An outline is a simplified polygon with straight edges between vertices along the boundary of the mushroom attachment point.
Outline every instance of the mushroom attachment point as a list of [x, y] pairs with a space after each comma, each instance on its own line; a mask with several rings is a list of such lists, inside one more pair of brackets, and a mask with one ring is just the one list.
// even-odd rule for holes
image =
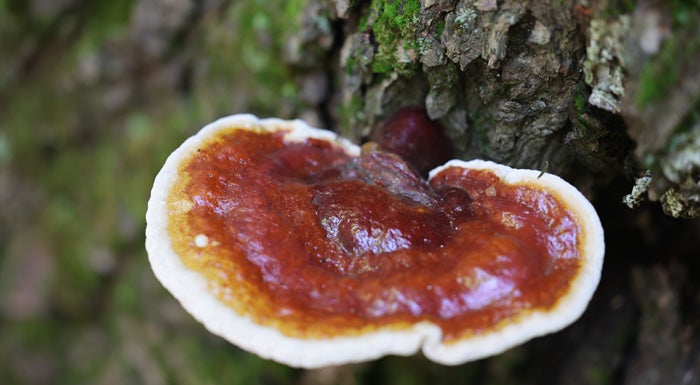
[[594, 208], [577, 189], [558, 177], [533, 170], [519, 170], [480, 160], [453, 160], [430, 171], [426, 181], [402, 157], [372, 147], [363, 149], [329, 131], [312, 128], [300, 120], [259, 119], [251, 115], [232, 115], [209, 124], [174, 151], [156, 177], [146, 213], [146, 247], [154, 274], [187, 311], [214, 333], [253, 353], [291, 366], [311, 368], [375, 359], [388, 354], [409, 355], [420, 351], [432, 361], [452, 365], [493, 355], [538, 336], [560, 330], [576, 320], [584, 311], [598, 283], [604, 255], [603, 230]]

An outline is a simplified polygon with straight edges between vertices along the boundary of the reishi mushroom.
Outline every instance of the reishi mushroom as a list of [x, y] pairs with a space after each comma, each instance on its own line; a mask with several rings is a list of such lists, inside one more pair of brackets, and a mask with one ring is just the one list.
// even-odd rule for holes
[[557, 176], [533, 170], [519, 170], [486, 161], [451, 161], [432, 170], [426, 182], [399, 156], [374, 149], [364, 150], [331, 132], [314, 128], [299, 120], [259, 119], [251, 115], [234, 115], [210, 123], [171, 154], [155, 180], [147, 210], [146, 247], [155, 276], [193, 316], [213, 332], [244, 349], [291, 366], [310, 368], [370, 360], [389, 354], [409, 355], [421, 350], [428, 359], [444, 364], [457, 364], [493, 355], [540, 335], [555, 332], [575, 321], [584, 311], [598, 283], [604, 255], [603, 229], [593, 207], [578, 190]]

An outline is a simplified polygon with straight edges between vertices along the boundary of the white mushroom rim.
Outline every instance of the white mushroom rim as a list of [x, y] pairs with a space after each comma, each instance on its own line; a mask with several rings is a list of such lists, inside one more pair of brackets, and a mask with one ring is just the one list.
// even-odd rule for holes
[[[310, 339], [290, 337], [271, 327], [263, 326], [239, 314], [219, 300], [209, 289], [206, 279], [199, 273], [188, 269], [172, 247], [167, 229], [168, 217], [167, 197], [178, 177], [178, 167], [204, 140], [221, 130], [234, 126], [241, 129], [268, 131], [283, 128], [291, 131], [284, 138], [288, 141], [302, 141], [308, 138], [315, 138], [334, 142], [352, 156], [357, 156], [360, 151], [359, 147], [331, 132], [314, 128], [299, 120], [259, 119], [252, 115], [243, 114], [225, 117], [207, 125], [198, 133], [188, 139], [170, 155], [155, 180], [147, 210], [146, 247], [154, 274], [188, 312], [213, 333], [250, 352], [294, 367], [313, 368], [371, 360], [387, 355], [411, 355], [421, 350], [426, 357], [441, 364], [455, 365], [497, 354], [533, 338], [560, 330], [578, 319], [587, 306], [599, 282], [604, 253], [603, 230], [596, 212], [590, 203], [576, 188], [557, 176], [534, 170], [520, 170], [482, 160], [464, 161], [454, 160], [429, 172], [431, 177], [444, 168], [457, 167], [491, 171], [508, 183], [526, 182], [550, 191], [560, 197], [579, 220], [584, 235], [581, 265], [566, 295], [547, 311], [537, 310], [521, 317], [505, 326], [455, 342], [443, 343], [441, 328], [425, 320], [405, 329], [380, 329], [359, 335], [321, 339]], [[206, 245], [210, 240], [203, 234], [194, 241], [199, 247]]]

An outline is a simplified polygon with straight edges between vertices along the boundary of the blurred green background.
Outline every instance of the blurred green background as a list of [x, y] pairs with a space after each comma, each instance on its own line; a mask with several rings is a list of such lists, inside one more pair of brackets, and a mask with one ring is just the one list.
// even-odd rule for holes
[[[145, 210], [153, 179], [169, 153], [206, 123], [221, 116], [241, 112], [284, 117], [298, 116], [301, 110], [291, 72], [280, 57], [286, 28], [294, 28], [293, 16], [301, 2], [256, 0], [243, 2], [217, 1], [0, 0], [0, 384], [350, 384], [371, 381], [382, 383], [431, 383], [474, 372], [468, 368], [446, 370], [421, 358], [387, 358], [381, 366], [363, 365], [316, 371], [295, 370], [248, 354], [212, 335], [188, 315], [152, 275], [144, 248]], [[406, 371], [406, 360], [421, 362], [416, 371]]]
[[[471, 367], [446, 369], [420, 358], [387, 358], [377, 365], [360, 365], [316, 371], [295, 370], [248, 354], [212, 335], [190, 317], [152, 275], [144, 248], [145, 210], [153, 179], [170, 152], [207, 122], [230, 113], [249, 112], [264, 116], [295, 117], [301, 110], [289, 69], [281, 60], [283, 28], [294, 28], [293, 16], [300, 2], [258, 0], [243, 2], [215, 1], [160, 1], [0, 0], [0, 384], [225, 384], [432, 383], [447, 382], [456, 376], [465, 381], [476, 372]], [[416, 360], [420, 365], [405, 365]]]
[[287, 2], [273, 1], [226, 2], [160, 1], [0, 0], [0, 384], [125, 384], [290, 383], [298, 380], [299, 373], [244, 353], [209, 334], [186, 313], [156, 281], [149, 268], [144, 248], [144, 215], [152, 181], [168, 154], [199, 127], [219, 116], [242, 111], [264, 115], [293, 114], [295, 107], [285, 68], [278, 63], [279, 41], [274, 40]]

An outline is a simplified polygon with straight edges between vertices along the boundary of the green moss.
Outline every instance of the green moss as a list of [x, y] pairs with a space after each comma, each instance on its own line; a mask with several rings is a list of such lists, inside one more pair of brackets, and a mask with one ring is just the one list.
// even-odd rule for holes
[[586, 112], [587, 97], [584, 94], [581, 90], [578, 90], [574, 95], [574, 104], [576, 109], [577, 115], [578, 118], [582, 117]]
[[436, 32], [438, 35], [438, 36], [442, 35], [443, 32], [445, 28], [446, 24], [445, 20], [443, 19], [438, 23], [436, 28]]
[[420, 11], [420, 2], [417, 0], [373, 0], [370, 6], [370, 12], [374, 13], [376, 18], [373, 24], [373, 29], [384, 29], [396, 31], [404, 35], [408, 32], [408, 30], [416, 25]]
[[416, 33], [416, 29], [420, 12], [420, 2], [416, 0], [375, 0], [371, 3], [367, 21], [361, 24], [371, 28], [378, 46], [376, 55], [372, 64], [372, 72], [377, 73], [397, 72], [405, 74], [411, 71], [411, 60], [402, 60], [397, 53], [400, 50], [408, 51], [418, 49], [418, 37]]

